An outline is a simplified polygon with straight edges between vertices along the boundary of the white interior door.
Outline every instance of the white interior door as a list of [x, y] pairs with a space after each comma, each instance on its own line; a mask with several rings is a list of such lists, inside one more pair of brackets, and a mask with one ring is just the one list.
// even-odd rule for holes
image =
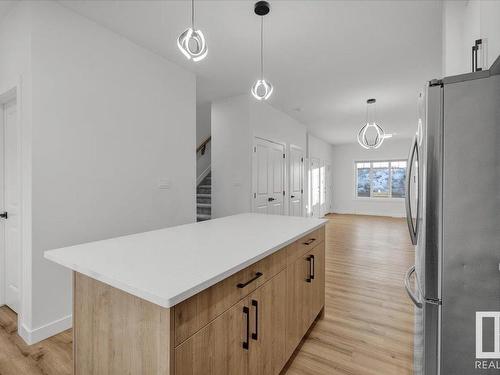
[[316, 158], [311, 158], [310, 166], [311, 186], [311, 209], [313, 217], [320, 217], [320, 205], [321, 203], [320, 198], [321, 194], [320, 183], [320, 160]]
[[282, 215], [284, 212], [284, 170], [285, 172], [284, 146], [276, 143], [264, 140], [259, 138], [255, 138], [253, 158], [253, 198], [253, 212]]
[[5, 303], [13, 310], [17, 312], [19, 310], [20, 298], [20, 272], [21, 268], [20, 245], [20, 204], [19, 181], [20, 175], [18, 155], [19, 150], [17, 124], [17, 109], [15, 101], [9, 103], [4, 106], [3, 137], [2, 143], [4, 160], [3, 167], [3, 209], [1, 213], [7, 213], [7, 218], [2, 218], [3, 224], [3, 232], [4, 236], [3, 240], [5, 252]]
[[303, 216], [303, 193], [304, 167], [303, 169], [304, 161], [304, 154], [301, 148], [291, 146], [290, 149], [290, 157], [289, 162], [290, 174], [290, 188], [289, 211], [289, 216]]

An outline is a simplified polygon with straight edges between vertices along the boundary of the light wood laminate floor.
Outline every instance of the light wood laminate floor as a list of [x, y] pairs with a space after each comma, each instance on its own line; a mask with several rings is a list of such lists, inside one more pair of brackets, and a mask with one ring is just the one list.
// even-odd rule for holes
[[[406, 270], [413, 262], [414, 254], [407, 232], [406, 222], [401, 219], [350, 215], [330, 215], [326, 233], [326, 305], [324, 318], [317, 323], [286, 372], [290, 375], [403, 375], [412, 374], [413, 308], [403, 289], [403, 277]], [[6, 307], [0, 307], [0, 375], [68, 375], [72, 373], [71, 345], [71, 330], [32, 346], [26, 346], [17, 334], [16, 315]]]

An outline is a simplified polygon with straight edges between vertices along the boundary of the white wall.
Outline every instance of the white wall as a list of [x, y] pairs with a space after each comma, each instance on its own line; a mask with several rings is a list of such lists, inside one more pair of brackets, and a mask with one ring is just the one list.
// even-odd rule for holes
[[382, 200], [370, 199], [359, 199], [355, 197], [355, 181], [354, 162], [365, 160], [382, 160], [399, 159], [406, 160], [412, 140], [408, 139], [397, 140], [393, 138], [385, 141], [382, 147], [376, 150], [368, 150], [364, 149], [357, 144], [349, 144], [333, 146], [333, 212], [340, 213], [359, 214], [389, 216], [401, 217], [405, 216], [404, 200], [400, 199]]
[[480, 30], [481, 36], [488, 38], [488, 68], [500, 55], [500, 1], [496, 0], [480, 0], [480, 18], [481, 16]]
[[[302, 148], [306, 154], [306, 127], [284, 113], [263, 102], [258, 102], [247, 94], [216, 101], [212, 103], [212, 217], [219, 217], [239, 213], [251, 211], [251, 152], [254, 136], [285, 144], [287, 154], [291, 145]], [[285, 214], [288, 214], [288, 204], [285, 202]], [[288, 175], [286, 181], [286, 188], [288, 192]], [[286, 168], [288, 171], [288, 158]]]
[[306, 139], [306, 127], [286, 114], [274, 108], [270, 105], [266, 103], [257, 101], [248, 95], [248, 100], [250, 107], [250, 125], [252, 129], [254, 137], [258, 137], [281, 143], [285, 143], [287, 146], [292, 145], [302, 148], [305, 154], [307, 146]]
[[[211, 132], [211, 102], [205, 102], [203, 103], [197, 103], [196, 108], [196, 146], [200, 145], [200, 144], [210, 136]], [[196, 169], [197, 169], [196, 174], [197, 177], [201, 176], [206, 169], [211, 166], [211, 150], [212, 146], [209, 142], [203, 155], [200, 153], [197, 154]]]
[[[32, 283], [31, 318], [23, 322], [20, 333], [29, 341], [35, 341], [71, 324], [71, 275], [69, 271], [44, 259], [43, 252], [49, 249], [190, 222], [195, 220], [195, 144], [196, 136], [195, 113], [195, 79], [194, 75], [55, 3], [32, 2], [31, 62], [32, 66], [32, 116], [33, 120], [32, 149], [33, 156], [32, 187]], [[166, 179], [171, 189], [159, 190], [159, 179]]]
[[443, 13], [443, 72], [445, 76], [467, 73], [471, 71], [471, 48], [475, 40], [481, 38], [487, 38], [487, 68], [491, 65], [500, 54], [500, 1], [496, 0], [473, 0], [469, 1], [461, 0], [448, 0], [443, 3], [444, 10]]
[[249, 124], [250, 118], [248, 100], [247, 96], [238, 96], [212, 102], [212, 121], [211, 125], [212, 143], [212, 218], [222, 217], [238, 213], [249, 212], [251, 205], [251, 130]]

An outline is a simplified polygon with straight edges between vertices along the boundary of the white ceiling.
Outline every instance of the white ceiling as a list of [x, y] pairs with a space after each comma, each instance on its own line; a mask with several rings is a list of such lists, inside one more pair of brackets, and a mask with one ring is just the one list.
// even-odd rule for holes
[[0, 20], [8, 13], [13, 6], [15, 2], [15, 0], [0, 0]]
[[[266, 76], [276, 87], [270, 103], [306, 125], [311, 133], [333, 144], [354, 142], [357, 131], [365, 119], [366, 98], [377, 97], [378, 118], [386, 132], [396, 133], [395, 138], [406, 138], [414, 134], [416, 113], [416, 96], [427, 80], [441, 75], [442, 1], [380, 1], [376, 0], [354, 1], [329, 1], [309, 0], [295, 1], [271, 0], [271, 12], [265, 19], [265, 40]], [[253, 81], [258, 77], [259, 63], [259, 18], [253, 14], [253, 0], [219, 1], [200, 0], [196, 2], [196, 25], [203, 30], [208, 42], [209, 53], [206, 59], [196, 64], [186, 60], [177, 49], [176, 38], [190, 23], [190, 1], [91, 1], [61, 0], [64, 5], [180, 65], [196, 73], [198, 78], [198, 101], [203, 102], [248, 92]]]

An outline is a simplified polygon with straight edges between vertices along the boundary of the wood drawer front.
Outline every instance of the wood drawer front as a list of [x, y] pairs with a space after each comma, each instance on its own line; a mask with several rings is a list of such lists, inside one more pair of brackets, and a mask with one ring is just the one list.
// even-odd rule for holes
[[299, 257], [310, 251], [320, 243], [324, 242], [325, 238], [325, 226], [321, 226], [323, 227], [317, 229], [305, 236], [296, 241], [293, 245], [290, 245], [290, 250], [288, 251], [288, 255], [287, 264], [291, 264]]
[[[175, 346], [179, 345], [203, 327], [212, 321], [236, 303], [277, 274], [286, 267], [287, 247], [286, 247], [254, 264], [221, 281], [209, 288], [182, 302], [174, 307], [175, 325]], [[255, 277], [258, 271], [263, 274], [254, 281], [242, 288], [236, 286], [241, 283], [246, 283]]]

